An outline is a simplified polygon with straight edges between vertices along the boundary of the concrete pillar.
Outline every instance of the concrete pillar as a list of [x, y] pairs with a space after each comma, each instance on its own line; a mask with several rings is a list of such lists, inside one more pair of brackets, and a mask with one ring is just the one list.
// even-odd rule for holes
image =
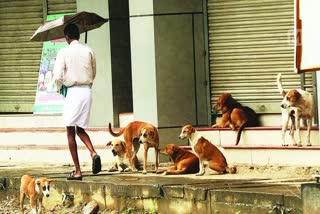
[[[113, 122], [113, 109], [112, 88], [111, 65], [110, 42], [110, 38], [109, 21], [99, 28], [88, 32], [87, 40], [87, 44], [93, 49], [96, 55], [97, 67], [97, 72], [93, 87], [93, 101], [89, 126], [93, 127], [106, 126], [109, 122]], [[77, 11], [85, 11], [94, 12], [101, 16], [105, 18], [109, 18], [108, 1], [104, 0], [97, 0], [93, 2], [85, 0], [77, 0]], [[84, 34], [81, 34], [81, 40], [84, 44]]]
[[[202, 1], [195, 0], [191, 0], [182, 4], [179, 0], [130, 0], [129, 5], [132, 71], [133, 103], [134, 119], [146, 121], [151, 123], [157, 126], [161, 129], [175, 129], [173, 136], [177, 139], [177, 129], [186, 124], [199, 125], [208, 125], [208, 112], [207, 101], [209, 98], [207, 92], [207, 78], [205, 68], [205, 60], [204, 51], [205, 47], [202, 5]], [[168, 140], [166, 143], [177, 143]]]

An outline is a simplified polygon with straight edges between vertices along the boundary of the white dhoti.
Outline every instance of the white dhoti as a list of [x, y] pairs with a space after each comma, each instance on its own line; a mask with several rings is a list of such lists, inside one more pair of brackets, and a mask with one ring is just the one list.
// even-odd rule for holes
[[91, 87], [87, 86], [75, 86], [68, 88], [67, 95], [66, 98], [65, 96], [63, 115], [65, 126], [76, 126], [85, 129], [87, 128], [89, 123], [90, 113], [92, 101], [92, 92]]

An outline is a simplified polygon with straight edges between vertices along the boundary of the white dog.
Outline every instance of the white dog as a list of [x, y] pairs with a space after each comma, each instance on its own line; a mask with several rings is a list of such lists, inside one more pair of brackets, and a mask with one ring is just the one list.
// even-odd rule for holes
[[[277, 82], [278, 88], [283, 97], [283, 100], [281, 104], [282, 118], [282, 146], [289, 146], [285, 142], [285, 135], [288, 125], [290, 118], [292, 123], [290, 129], [290, 134], [291, 138], [295, 145], [301, 146], [300, 125], [300, 120], [301, 118], [307, 121], [307, 145], [311, 147], [310, 138], [310, 131], [312, 124], [312, 120], [314, 113], [314, 108], [313, 99], [312, 95], [308, 92], [300, 89], [291, 89], [287, 92], [282, 88], [281, 77], [281, 73], [279, 73], [277, 77]], [[294, 136], [295, 128], [297, 133], [298, 142], [297, 143]]]

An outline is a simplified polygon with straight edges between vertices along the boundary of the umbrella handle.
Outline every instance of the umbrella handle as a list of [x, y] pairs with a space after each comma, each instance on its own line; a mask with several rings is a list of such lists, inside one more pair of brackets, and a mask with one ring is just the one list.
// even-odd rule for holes
[[85, 44], [87, 44], [87, 30], [85, 33]]

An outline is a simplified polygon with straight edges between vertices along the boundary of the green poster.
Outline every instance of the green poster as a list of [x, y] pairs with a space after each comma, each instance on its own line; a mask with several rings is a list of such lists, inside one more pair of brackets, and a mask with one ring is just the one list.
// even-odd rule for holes
[[[40, 64], [39, 74], [37, 86], [37, 90], [34, 108], [34, 114], [51, 114], [62, 113], [63, 107], [63, 101], [64, 97], [61, 94], [57, 93], [57, 88], [56, 84], [52, 81], [53, 75], [53, 70], [56, 57], [59, 50], [67, 45], [67, 43], [64, 38], [60, 38], [62, 39], [58, 39], [44, 42], [42, 52]], [[53, 15], [48, 15], [47, 20], [48, 21], [61, 17], [66, 14], [57, 14]]]

